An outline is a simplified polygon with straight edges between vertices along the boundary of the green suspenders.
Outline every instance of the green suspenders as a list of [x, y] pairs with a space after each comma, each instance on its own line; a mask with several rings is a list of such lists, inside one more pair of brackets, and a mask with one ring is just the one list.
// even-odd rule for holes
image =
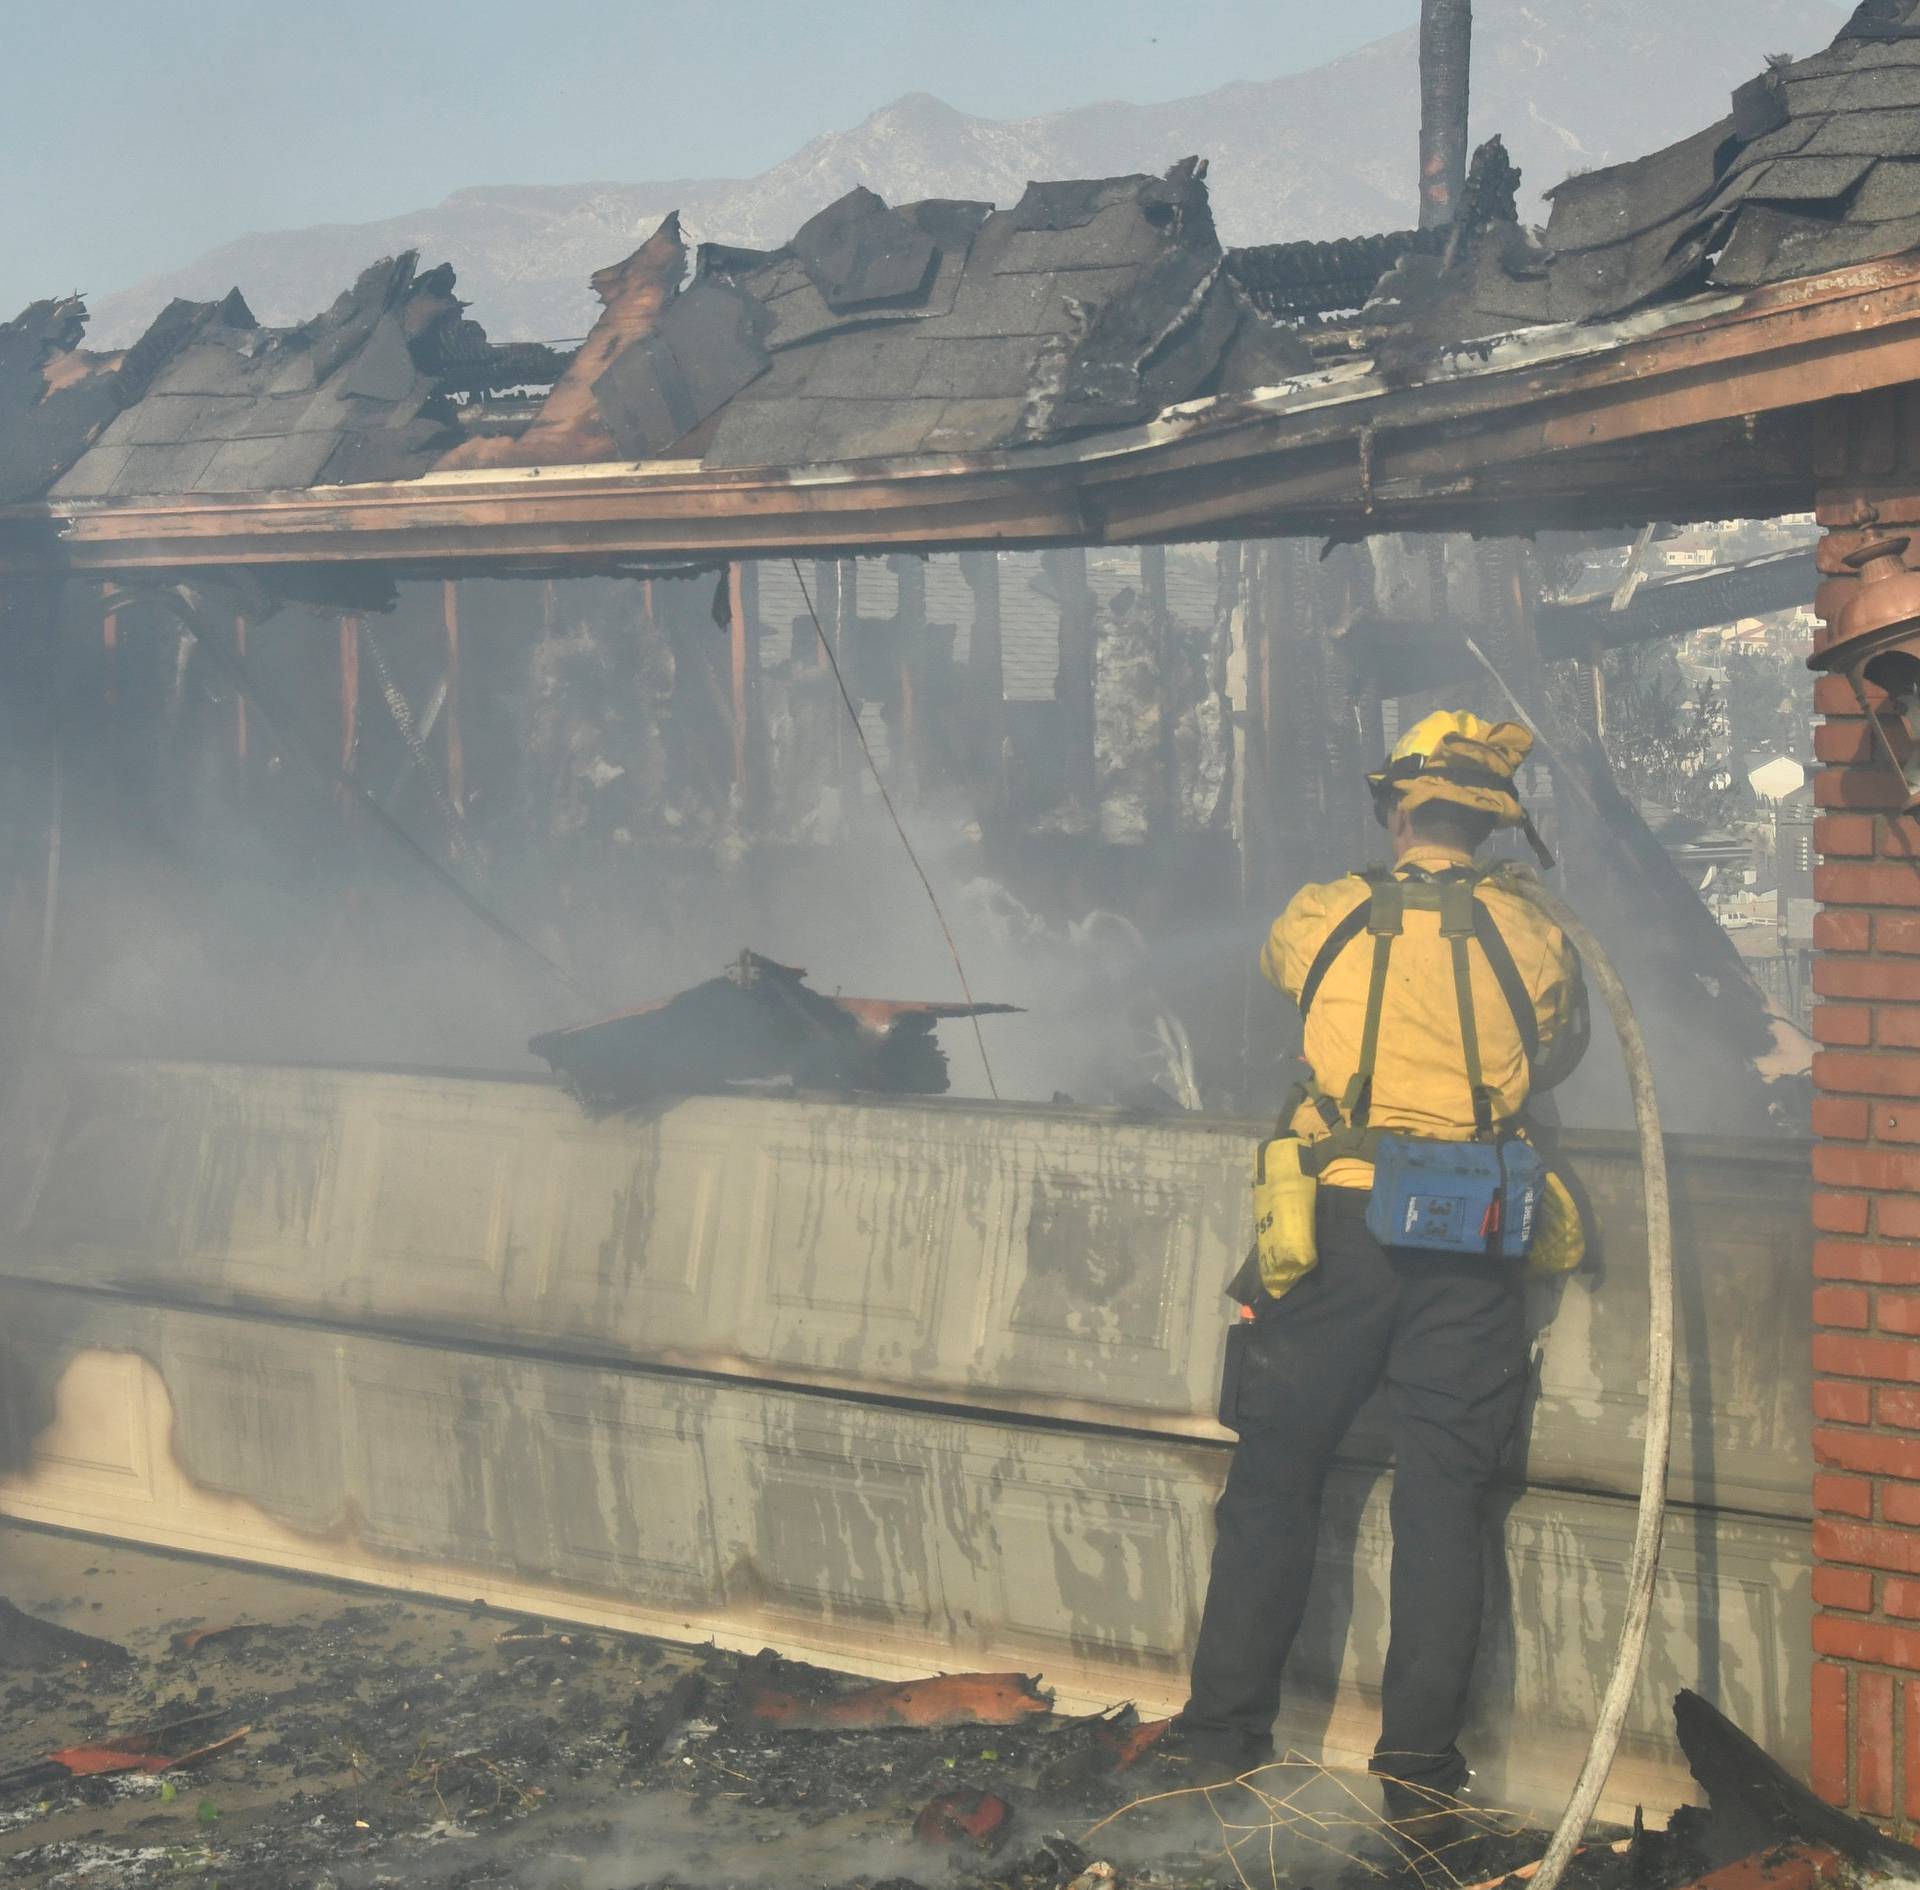
[[1508, 946], [1492, 916], [1475, 895], [1483, 875], [1468, 869], [1436, 876], [1422, 875], [1405, 880], [1379, 870], [1369, 874], [1371, 893], [1331, 930], [1303, 981], [1299, 1002], [1303, 1023], [1333, 962], [1363, 931], [1371, 937], [1373, 954], [1358, 1067], [1338, 1104], [1311, 1083], [1299, 1085], [1282, 1112], [1284, 1125], [1302, 1101], [1313, 1104], [1330, 1132], [1302, 1161], [1315, 1174], [1342, 1156], [1371, 1160], [1380, 1134], [1368, 1125], [1387, 983], [1394, 941], [1403, 934], [1406, 910], [1437, 911], [1441, 935], [1449, 943], [1460, 1026], [1464, 1072], [1469, 1086], [1476, 1139], [1485, 1140], [1495, 1133], [1494, 1096], [1484, 1079], [1473, 993], [1469, 943], [1478, 940], [1511, 1011], [1529, 1066], [1539, 1054], [1538, 1020]]

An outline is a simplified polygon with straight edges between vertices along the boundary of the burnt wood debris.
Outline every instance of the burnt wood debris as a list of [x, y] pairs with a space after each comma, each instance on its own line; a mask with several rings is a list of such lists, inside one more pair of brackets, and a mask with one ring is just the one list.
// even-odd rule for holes
[[677, 1093], [779, 1082], [807, 1090], [940, 1094], [949, 1086], [947, 1059], [933, 1034], [939, 1021], [1015, 1011], [1016, 1006], [824, 996], [807, 987], [804, 972], [744, 950], [730, 971], [665, 1000], [596, 1022], [539, 1034], [529, 1044], [584, 1102], [610, 1108]]

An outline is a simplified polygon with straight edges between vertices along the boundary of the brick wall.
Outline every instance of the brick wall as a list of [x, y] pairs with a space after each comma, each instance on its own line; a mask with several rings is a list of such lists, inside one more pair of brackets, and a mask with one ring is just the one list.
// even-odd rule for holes
[[[1920, 822], [1895, 813], [1904, 796], [1843, 678], [1817, 683], [1816, 868], [1815, 1058], [1814, 1551], [1813, 1784], [1822, 1795], [1888, 1824], [1920, 1826]], [[1827, 495], [1819, 612], [1828, 625], [1854, 585], [1841, 560], [1867, 538], [1912, 527], [1920, 542], [1920, 476], [1909, 500], [1864, 482]]]

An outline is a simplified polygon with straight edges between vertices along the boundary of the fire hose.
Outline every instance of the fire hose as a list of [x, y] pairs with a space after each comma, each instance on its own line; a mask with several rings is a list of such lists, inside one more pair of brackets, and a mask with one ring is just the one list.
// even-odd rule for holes
[[1555, 1890], [1591, 1819], [1615, 1759], [1646, 1647], [1665, 1515], [1673, 1403], [1675, 1308], [1672, 1233], [1666, 1154], [1650, 1060], [1641, 1029], [1624, 984], [1600, 943], [1577, 914], [1529, 873], [1508, 870], [1500, 882], [1540, 910], [1573, 943], [1606, 1004], [1618, 1038], [1634, 1108], [1642, 1159], [1648, 1264], [1649, 1335], [1646, 1425], [1637, 1518], [1628, 1571], [1625, 1611], [1614, 1666], [1603, 1693], [1582, 1768], [1532, 1885], [1532, 1890]]

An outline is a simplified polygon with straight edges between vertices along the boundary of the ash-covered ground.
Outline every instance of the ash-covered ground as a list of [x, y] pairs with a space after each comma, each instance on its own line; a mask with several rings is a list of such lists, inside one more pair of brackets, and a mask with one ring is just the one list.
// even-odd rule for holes
[[[1025, 1711], [1016, 1723], [872, 1728], [810, 1726], [868, 1684], [777, 1660], [591, 1631], [15, 1527], [0, 1528], [0, 1590], [20, 1613], [0, 1613], [0, 1852], [9, 1885], [124, 1890], [195, 1884], [225, 1890], [493, 1890], [722, 1890], [723, 1886], [881, 1890], [1003, 1884], [1029, 1890], [1290, 1885], [1332, 1890], [1390, 1890], [1417, 1880], [1387, 1844], [1368, 1782], [1296, 1763], [1208, 1794], [1152, 1753], [1122, 1765], [1130, 1715], [1100, 1721]], [[239, 1742], [166, 1773], [45, 1780], [46, 1755], [156, 1725], [178, 1728], [178, 1746], [211, 1745], [247, 1728]], [[1598, 1846], [1577, 1864], [1575, 1890], [1651, 1890], [1692, 1876], [1704, 1860], [1691, 1843], [1653, 1833], [1631, 1852]], [[1516, 1821], [1427, 1863], [1418, 1874], [1437, 1886], [1477, 1884], [1539, 1857], [1545, 1840]]]

